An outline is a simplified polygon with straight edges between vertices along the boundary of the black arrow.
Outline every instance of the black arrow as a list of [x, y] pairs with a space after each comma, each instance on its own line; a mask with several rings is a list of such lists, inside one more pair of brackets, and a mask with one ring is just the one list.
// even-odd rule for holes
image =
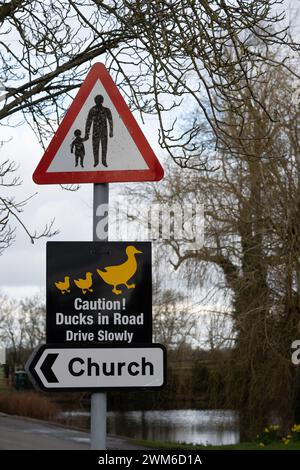
[[48, 383], [58, 383], [59, 381], [55, 375], [52, 369], [52, 367], [59, 354], [57, 353], [48, 353], [40, 369], [46, 379]]

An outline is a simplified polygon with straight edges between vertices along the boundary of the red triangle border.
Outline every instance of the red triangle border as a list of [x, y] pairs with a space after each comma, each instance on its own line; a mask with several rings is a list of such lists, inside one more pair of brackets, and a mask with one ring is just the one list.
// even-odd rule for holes
[[[36, 184], [70, 184], [93, 183], [126, 182], [153, 181], [158, 181], [162, 179], [164, 175], [164, 171], [152, 149], [126, 103], [104, 65], [100, 63], [96, 63], [92, 67], [86, 78], [80, 88], [72, 103], [37, 167], [33, 175], [33, 179]], [[83, 107], [97, 80], [101, 82], [123, 122], [133, 139], [141, 154], [149, 168], [145, 170], [82, 171], [83, 172], [56, 172], [46, 173], [49, 167], [71, 127], [74, 121]]]

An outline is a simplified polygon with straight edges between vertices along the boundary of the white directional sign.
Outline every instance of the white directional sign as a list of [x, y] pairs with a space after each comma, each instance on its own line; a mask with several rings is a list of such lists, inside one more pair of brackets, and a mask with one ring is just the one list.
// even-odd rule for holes
[[26, 369], [37, 386], [44, 391], [79, 390], [121, 389], [150, 388], [161, 388], [165, 382], [165, 349], [162, 345], [154, 344], [118, 347], [102, 346], [94, 345], [73, 347], [62, 345], [48, 344], [40, 347], [35, 351], [26, 365]]

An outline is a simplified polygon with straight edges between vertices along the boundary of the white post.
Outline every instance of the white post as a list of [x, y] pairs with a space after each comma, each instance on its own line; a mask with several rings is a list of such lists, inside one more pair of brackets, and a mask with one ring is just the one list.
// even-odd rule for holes
[[[106, 437], [107, 415], [107, 400], [106, 393], [93, 393], [91, 396], [91, 450], [106, 450]], [[108, 182], [104, 184], [94, 184], [93, 205], [93, 241], [108, 241], [108, 210], [104, 214], [103, 205], [106, 204], [108, 209], [109, 197], [109, 187]], [[97, 217], [101, 216], [101, 230], [97, 230]]]

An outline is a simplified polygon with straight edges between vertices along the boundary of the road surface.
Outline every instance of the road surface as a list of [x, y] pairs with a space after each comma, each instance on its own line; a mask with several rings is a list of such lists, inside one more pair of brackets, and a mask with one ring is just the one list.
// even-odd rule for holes
[[[90, 440], [89, 434], [84, 432], [75, 430], [46, 423], [41, 421], [11, 416], [0, 413], [0, 450], [89, 450]], [[107, 448], [110, 450], [141, 450], [145, 448], [134, 445], [124, 438], [114, 437], [109, 436], [107, 440]]]

